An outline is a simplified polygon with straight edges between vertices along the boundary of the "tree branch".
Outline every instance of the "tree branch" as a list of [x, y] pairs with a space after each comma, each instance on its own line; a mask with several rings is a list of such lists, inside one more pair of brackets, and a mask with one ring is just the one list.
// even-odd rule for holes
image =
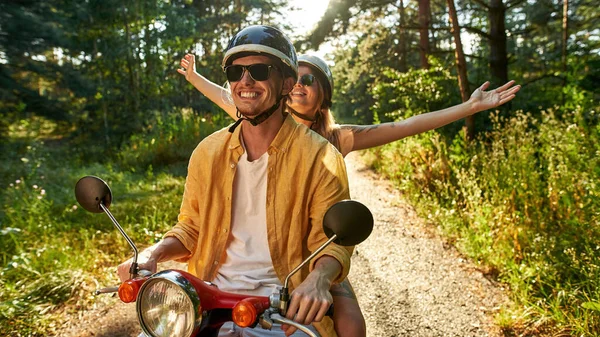
[[472, 1], [480, 5], [485, 8], [490, 9], [490, 6], [482, 1], [480, 0], [474, 0]]
[[522, 35], [530, 33], [535, 30], [531, 27], [528, 27], [524, 29], [519, 31], [510, 31], [511, 35]]
[[508, 2], [505, 7], [506, 10], [513, 8], [517, 6], [526, 1], [527, 0], [515, 0], [513, 1], [508, 1]]
[[332, 34], [334, 25], [337, 19], [341, 19], [342, 22], [347, 23], [350, 16], [350, 8], [356, 4], [358, 0], [331, 0], [326, 11], [318, 23], [316, 28], [310, 33], [306, 39], [306, 43], [310, 45], [310, 48], [317, 49], [321, 43], [323, 43], [326, 37]]
[[549, 73], [532, 79], [522, 84], [522, 87], [529, 85], [546, 78], [550, 78], [563, 79], [563, 77], [562, 76], [558, 76], [553, 73]]
[[491, 39], [491, 35], [477, 28], [476, 28], [469, 26], [464, 26], [460, 28], [462, 28], [466, 29], [468, 31], [479, 35], [484, 37], [488, 39]]

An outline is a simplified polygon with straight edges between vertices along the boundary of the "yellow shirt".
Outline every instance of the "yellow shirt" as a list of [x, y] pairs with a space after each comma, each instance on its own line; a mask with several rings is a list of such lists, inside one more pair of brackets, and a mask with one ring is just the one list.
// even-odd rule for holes
[[[350, 198], [345, 165], [341, 154], [327, 141], [287, 115], [283, 124], [268, 150], [269, 156], [267, 176], [267, 233], [270, 252], [276, 274], [282, 283], [289, 272], [328, 239], [322, 229], [322, 219], [327, 209], [337, 201]], [[188, 271], [204, 280], [213, 280], [220, 265], [224, 260], [231, 222], [233, 180], [238, 161], [244, 150], [240, 142], [240, 126], [231, 134], [226, 128], [206, 137], [197, 147], [190, 158], [183, 199], [177, 224], [164, 237], [176, 237], [192, 253], [182, 261], [188, 263]], [[352, 248], [330, 244], [307, 266], [290, 278], [290, 288], [294, 289], [306, 278], [319, 256], [328, 255], [337, 259], [342, 266], [342, 271], [335, 282], [341, 282], [348, 274]], [[322, 336], [335, 336], [332, 321], [326, 317], [320, 324], [315, 324]]]

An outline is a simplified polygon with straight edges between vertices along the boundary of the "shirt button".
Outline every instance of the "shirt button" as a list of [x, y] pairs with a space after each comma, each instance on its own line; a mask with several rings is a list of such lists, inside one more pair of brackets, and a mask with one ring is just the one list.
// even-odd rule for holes
[[230, 166], [232, 169], [235, 168], [235, 164], [233, 163], [231, 163]]
[[212, 264], [217, 265], [218, 263], [218, 261], [214, 261], [214, 263]]
[[228, 231], [228, 229], [226, 228], [222, 230], [224, 231], [222, 232], [227, 233]]

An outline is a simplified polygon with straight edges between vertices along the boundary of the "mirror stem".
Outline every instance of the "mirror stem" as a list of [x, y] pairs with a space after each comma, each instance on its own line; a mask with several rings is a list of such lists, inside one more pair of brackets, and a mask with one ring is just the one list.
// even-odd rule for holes
[[137, 262], [138, 256], [138, 249], [130, 238], [126, 233], [108, 209], [101, 201], [99, 206], [108, 216], [111, 220], [115, 226], [127, 241], [132, 248], [134, 252], [133, 262], [130, 269], [130, 277], [133, 278], [138, 275], [138, 266]]
[[299, 265], [293, 270], [289, 273], [284, 282], [283, 288], [280, 291], [280, 311], [283, 317], [284, 315], [285, 317], [289, 301], [288, 285], [290, 277], [294, 275], [297, 272], [317, 255], [327, 246], [337, 238], [337, 236], [335, 233], [329, 240], [322, 245], [316, 250], [307, 258]]

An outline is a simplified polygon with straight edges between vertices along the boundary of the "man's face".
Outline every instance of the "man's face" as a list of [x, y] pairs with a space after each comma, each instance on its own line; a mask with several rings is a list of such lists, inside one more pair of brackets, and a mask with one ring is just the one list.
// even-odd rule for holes
[[244, 72], [240, 80], [230, 83], [234, 103], [240, 112], [249, 118], [258, 115], [275, 104], [278, 97], [290, 90], [283, 88], [283, 76], [280, 70], [275, 67], [275, 62], [268, 56], [254, 55], [239, 58], [233, 61], [232, 65], [242, 65], [247, 66], [255, 64], [261, 64], [274, 65], [270, 70], [270, 76], [265, 81], [258, 81], [254, 80], [247, 68]]

